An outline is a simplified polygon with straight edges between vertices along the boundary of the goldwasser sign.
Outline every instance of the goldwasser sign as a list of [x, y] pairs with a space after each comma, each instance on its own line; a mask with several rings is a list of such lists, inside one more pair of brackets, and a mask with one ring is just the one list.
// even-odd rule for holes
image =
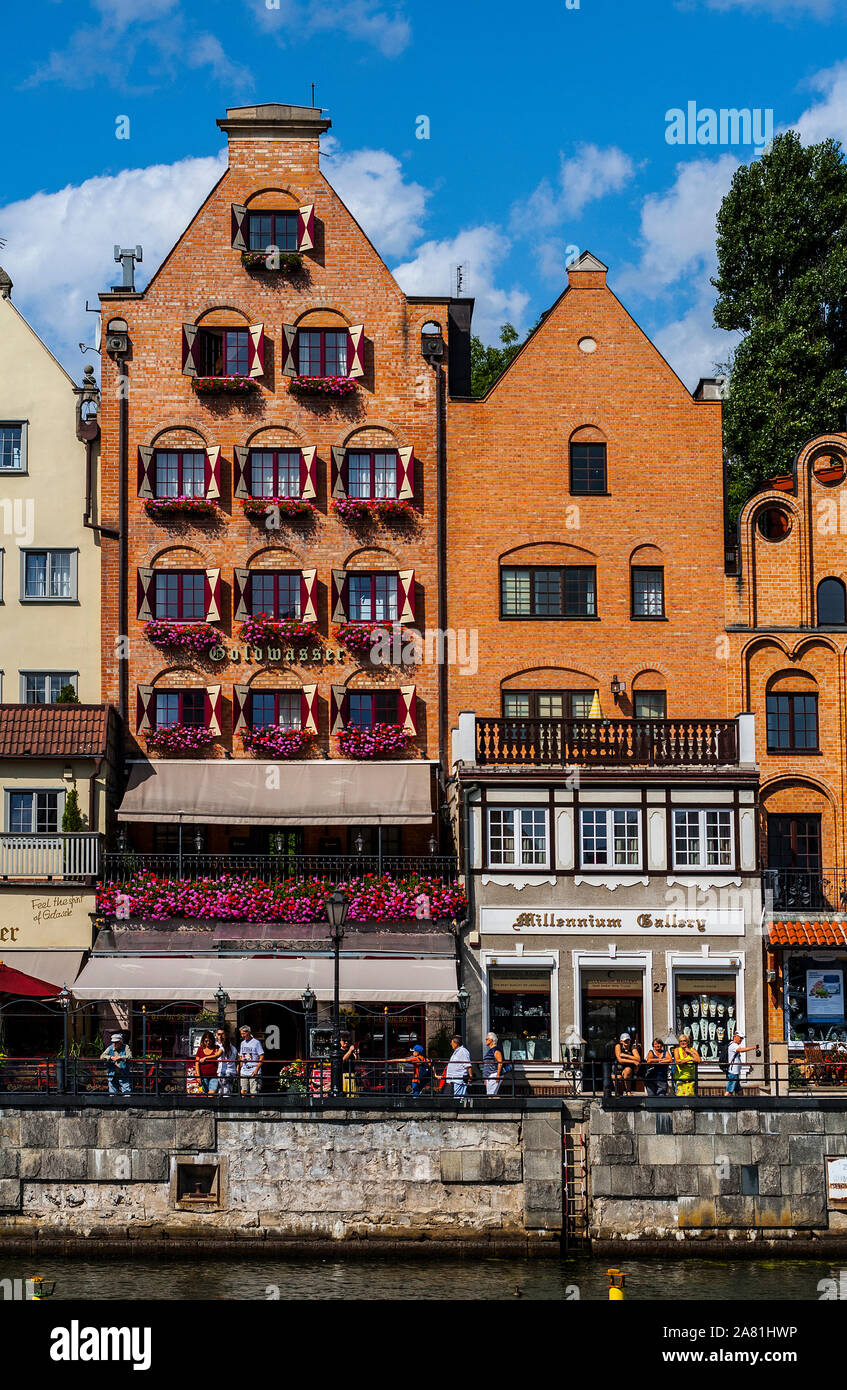
[[512, 933], [611, 934], [625, 936], [659, 936], [676, 935], [696, 937], [700, 935], [743, 936], [745, 929], [743, 909], [701, 910], [687, 914], [683, 911], [621, 909], [605, 914], [595, 908], [576, 907], [561, 911], [548, 908], [515, 909], [503, 908], [480, 908], [480, 931], [487, 933], [508, 934]]

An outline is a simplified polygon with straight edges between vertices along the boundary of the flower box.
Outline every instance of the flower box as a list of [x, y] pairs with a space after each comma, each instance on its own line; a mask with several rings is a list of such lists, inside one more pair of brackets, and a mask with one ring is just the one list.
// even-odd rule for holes
[[197, 394], [247, 394], [254, 390], [257, 384], [254, 378], [238, 376], [204, 377], [197, 376], [191, 378], [194, 389]]
[[243, 266], [248, 269], [264, 269], [285, 274], [295, 274], [302, 270], [303, 262], [300, 254], [288, 252], [282, 252], [275, 248], [261, 250], [241, 250], [241, 261]]
[[346, 757], [359, 760], [380, 757], [386, 754], [406, 749], [409, 741], [409, 735], [401, 724], [375, 724], [369, 729], [360, 729], [354, 726], [347, 727], [337, 735], [339, 753]]
[[147, 747], [161, 753], [170, 753], [177, 754], [201, 751], [213, 741], [216, 736], [208, 728], [174, 723], [159, 729], [152, 729], [146, 733]]
[[269, 725], [253, 730], [246, 730], [241, 734], [244, 746], [256, 753], [275, 758], [291, 758], [304, 750], [312, 742], [314, 735], [310, 730], [287, 730], [277, 725]]
[[412, 506], [407, 499], [388, 498], [376, 499], [340, 498], [333, 501], [332, 506], [342, 520], [350, 524], [363, 523], [411, 521], [415, 514]]
[[262, 498], [247, 498], [241, 499], [242, 509], [247, 516], [253, 519], [263, 519], [276, 510], [281, 517], [292, 518], [304, 518], [315, 515], [315, 504], [310, 500], [301, 498], [283, 497], [264, 497]]
[[314, 642], [317, 638], [316, 624], [294, 619], [279, 620], [265, 613], [248, 618], [242, 625], [241, 636], [245, 643], [255, 647], [261, 647], [271, 644], [278, 645], [294, 642]]
[[289, 386], [289, 391], [296, 395], [342, 398], [349, 397], [357, 392], [357, 384], [355, 380], [344, 377], [319, 377], [295, 376], [290, 379]]
[[[125, 881], [97, 884], [96, 911], [109, 916], [125, 915], [137, 920], [191, 919], [225, 921], [306, 923], [326, 920], [326, 902], [338, 884], [333, 878], [283, 879], [267, 882], [257, 878], [228, 874], [191, 880], [162, 877], [144, 870]], [[429, 920], [451, 920], [463, 915], [467, 897], [461, 884], [447, 884], [438, 878], [413, 874], [396, 879], [388, 875], [368, 874], [346, 880], [343, 885], [348, 897], [348, 921], [408, 922], [420, 919], [425, 900]]]
[[220, 641], [220, 632], [209, 623], [181, 623], [164, 619], [152, 619], [145, 623], [144, 629], [145, 635], [154, 645], [182, 649], [204, 656]]
[[391, 633], [393, 625], [391, 621], [381, 622], [377, 621], [342, 622], [335, 627], [336, 639], [350, 651], [360, 655], [370, 653], [376, 634]]
[[144, 505], [148, 514], [155, 518], [166, 518], [171, 516], [190, 515], [201, 517], [219, 516], [219, 506], [216, 501], [200, 497], [190, 496], [178, 496], [176, 497], [147, 498]]

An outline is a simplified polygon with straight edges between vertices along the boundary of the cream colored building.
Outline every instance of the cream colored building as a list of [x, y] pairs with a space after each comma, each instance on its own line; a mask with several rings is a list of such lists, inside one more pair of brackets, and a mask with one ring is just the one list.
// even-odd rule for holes
[[0, 270], [0, 703], [51, 703], [63, 684], [71, 683], [83, 704], [100, 701], [100, 535], [91, 524], [99, 460], [99, 433], [95, 417], [85, 421], [86, 412], [97, 408], [93, 374], [85, 389], [78, 388], [12, 302], [10, 278]]

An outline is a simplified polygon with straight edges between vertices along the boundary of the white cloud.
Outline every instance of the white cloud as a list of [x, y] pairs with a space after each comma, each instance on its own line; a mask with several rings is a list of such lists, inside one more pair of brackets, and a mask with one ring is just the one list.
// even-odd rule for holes
[[225, 169], [225, 156], [214, 157], [185, 159], [177, 163], [124, 171], [113, 177], [97, 177], [52, 193], [41, 192], [0, 209], [0, 219], [7, 242], [2, 261], [14, 283], [13, 298], [49, 346], [75, 376], [81, 371], [78, 341], [92, 341], [92, 318], [84, 313], [85, 298], [96, 301], [97, 292], [119, 282], [121, 273], [113, 258], [113, 245], [142, 245], [145, 257], [135, 283], [144, 286]]
[[335, 190], [349, 208], [383, 257], [405, 254], [422, 234], [428, 191], [419, 184], [405, 181], [400, 161], [385, 151], [365, 150], [344, 153], [333, 136], [322, 141], [323, 170]]
[[509, 241], [498, 229], [481, 226], [460, 231], [454, 238], [427, 241], [418, 248], [413, 258], [395, 267], [393, 273], [405, 293], [443, 295], [455, 292], [455, 266], [463, 265], [463, 294], [475, 297], [473, 329], [485, 342], [498, 342], [500, 325], [509, 320], [520, 330], [530, 296], [518, 287], [506, 289], [495, 284], [496, 270], [508, 253]]
[[651, 336], [656, 346], [689, 389], [693, 389], [700, 377], [715, 375], [717, 363], [727, 361], [742, 335], [717, 329], [713, 325], [713, 295], [707, 292], [710, 288], [706, 284], [692, 306], [679, 318], [654, 331]]
[[642, 205], [639, 242], [641, 250], [640, 262], [634, 267], [623, 267], [616, 278], [617, 287], [640, 296], [652, 297], [664, 291], [684, 277], [702, 280], [712, 274], [715, 264], [716, 215], [739, 162], [732, 154], [726, 153], [713, 160], [694, 160], [677, 165], [675, 182], [666, 193], [647, 195]]
[[792, 125], [799, 133], [804, 143], [817, 143], [831, 136], [847, 144], [847, 61], [842, 61], [831, 68], [823, 70], [813, 76], [806, 85], [821, 93], [824, 98], [806, 109]]
[[[561, 284], [564, 280], [567, 260], [573, 258], [574, 252], [566, 256], [567, 248], [578, 246], [575, 225], [588, 203], [621, 191], [635, 175], [635, 165], [631, 158], [615, 146], [603, 148], [593, 144], [580, 144], [570, 158], [561, 153], [558, 175], [555, 185], [548, 179], [542, 180], [528, 197], [515, 203], [511, 213], [511, 231], [516, 237], [530, 235], [539, 272], [543, 279]], [[569, 224], [560, 236], [551, 235], [565, 224]]]

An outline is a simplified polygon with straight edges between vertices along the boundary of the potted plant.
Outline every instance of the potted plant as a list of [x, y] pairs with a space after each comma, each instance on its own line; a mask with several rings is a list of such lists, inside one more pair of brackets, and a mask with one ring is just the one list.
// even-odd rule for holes
[[241, 632], [242, 641], [252, 646], [258, 647], [289, 642], [307, 642], [317, 640], [317, 630], [315, 624], [297, 619], [279, 619], [265, 613], [252, 616], [242, 623]]
[[206, 518], [220, 515], [218, 501], [197, 496], [187, 496], [181, 495], [173, 497], [146, 498], [144, 503], [146, 512], [155, 519], [167, 518], [173, 516], [194, 516]]
[[312, 742], [314, 735], [310, 730], [298, 729], [285, 729], [278, 725], [268, 725], [257, 729], [243, 731], [242, 736], [244, 746], [254, 752], [281, 759], [292, 758], [305, 749]]
[[160, 753], [182, 754], [201, 751], [214, 741], [215, 735], [208, 728], [176, 723], [148, 731], [146, 737], [148, 747]]
[[241, 505], [244, 512], [250, 519], [263, 519], [274, 512], [288, 519], [306, 518], [315, 514], [315, 505], [313, 501], [301, 498], [275, 497], [247, 498], [241, 499]]
[[410, 738], [403, 726], [398, 724], [374, 724], [370, 729], [361, 729], [355, 726], [348, 726], [337, 735], [338, 749], [342, 756], [359, 760], [364, 759], [377, 758], [389, 753], [406, 749]]
[[336, 625], [335, 630], [337, 640], [350, 651], [360, 655], [370, 653], [376, 634], [381, 634], [391, 630], [392, 622], [366, 621], [346, 622]]
[[144, 628], [145, 635], [155, 646], [179, 648], [204, 657], [208, 651], [220, 641], [220, 632], [209, 623], [182, 623], [164, 619], [151, 619], [146, 622]]
[[256, 382], [253, 377], [234, 376], [204, 377], [196, 376], [191, 378], [194, 390], [198, 394], [216, 394], [221, 393], [241, 395], [248, 394], [256, 388]]
[[381, 520], [388, 523], [409, 522], [414, 518], [414, 510], [408, 499], [388, 498], [338, 498], [333, 500], [332, 507], [343, 521], [350, 525], [363, 524], [375, 524]]
[[279, 1089], [293, 1097], [307, 1095], [307, 1071], [305, 1062], [299, 1060], [284, 1064], [280, 1067], [279, 1078]]
[[326, 377], [292, 376], [289, 382], [289, 390], [292, 394], [304, 396], [321, 396], [331, 398], [342, 399], [355, 394], [357, 390], [357, 382], [352, 378], [334, 376]]
[[302, 270], [303, 264], [302, 258], [298, 253], [286, 252], [280, 252], [278, 248], [270, 247], [264, 250], [241, 250], [241, 261], [243, 266], [248, 269], [265, 269], [280, 272], [284, 274], [294, 274]]

